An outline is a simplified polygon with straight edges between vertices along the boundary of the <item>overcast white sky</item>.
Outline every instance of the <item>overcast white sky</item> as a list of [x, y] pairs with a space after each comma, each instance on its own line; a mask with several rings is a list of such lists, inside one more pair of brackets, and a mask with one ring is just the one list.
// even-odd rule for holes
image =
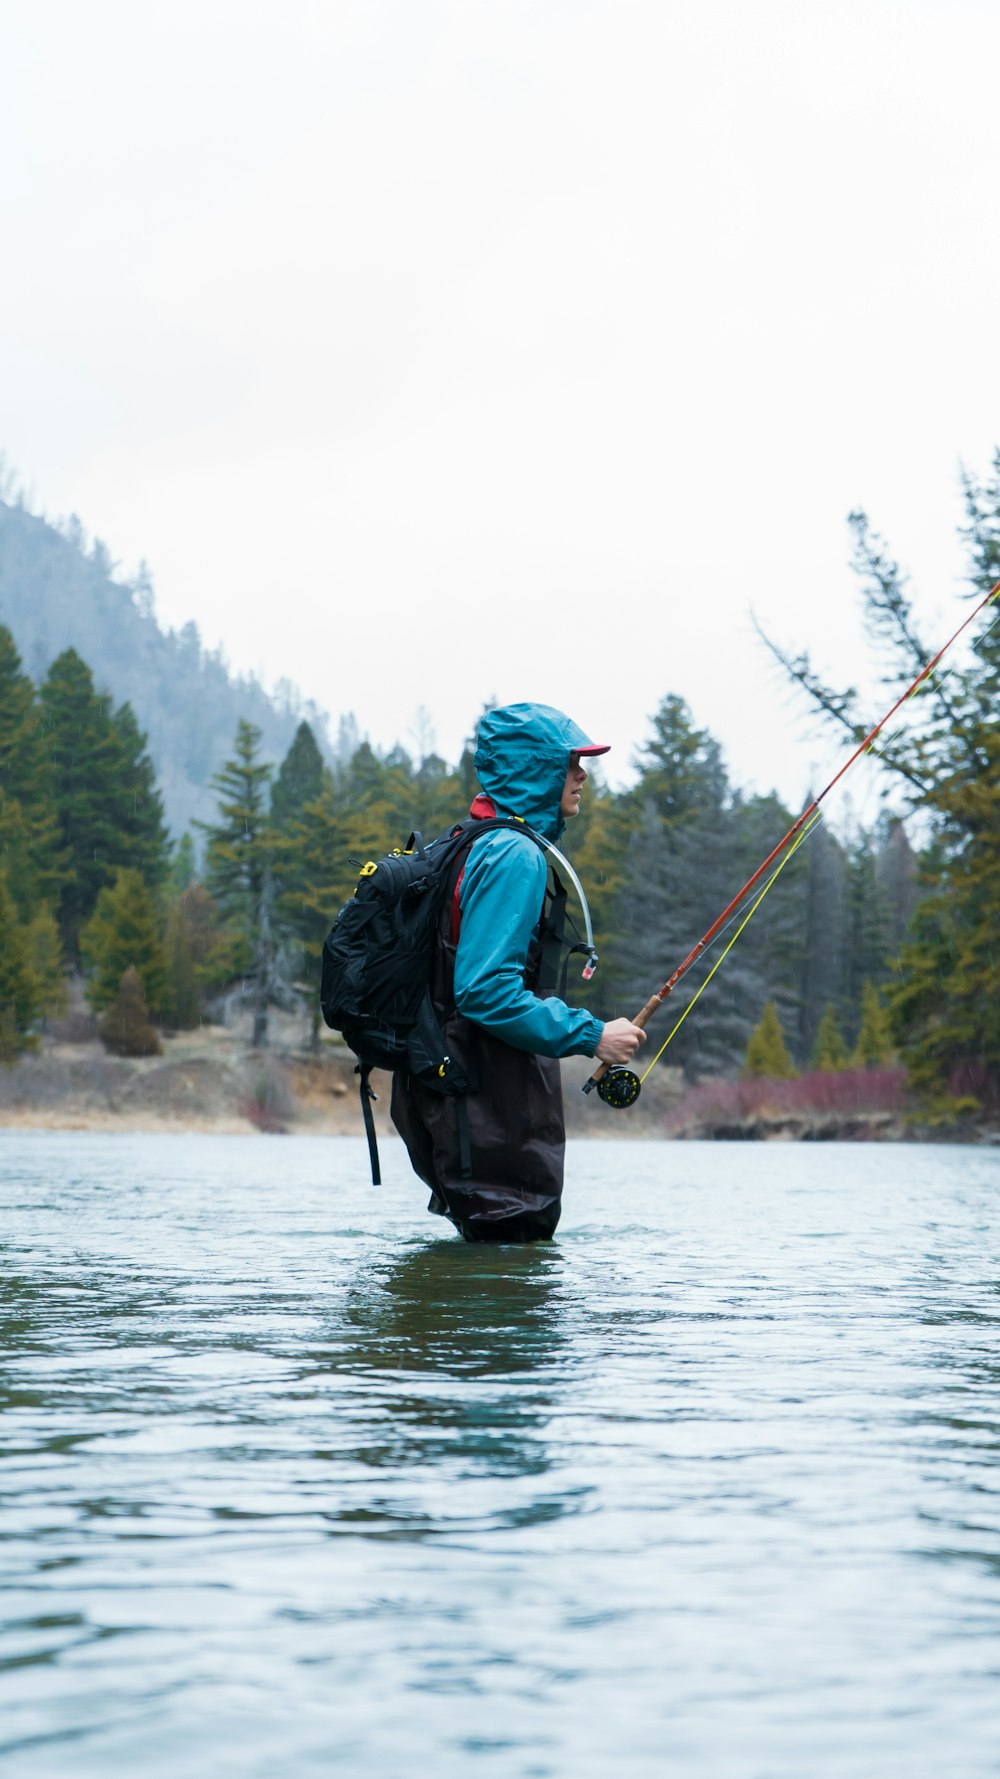
[[831, 674], [857, 678], [862, 657], [845, 513], [862, 504], [913, 573], [934, 645], [959, 622], [958, 462], [984, 472], [1000, 434], [997, 82], [1000, 6], [990, 0], [435, 0], [87, 0], [6, 0], [0, 84], [0, 447], [50, 516], [74, 511], [128, 569], [149, 560], [163, 622], [195, 620], [236, 665], [290, 678], [334, 715], [350, 708], [376, 743], [406, 740], [418, 704], [431, 710], [441, 751], [453, 757], [486, 696], [562, 704], [626, 764], [660, 698], [676, 690], [722, 742], [735, 779], [797, 800], [842, 754], [808, 733], [749, 629], [749, 607], [789, 646], [808, 645]]

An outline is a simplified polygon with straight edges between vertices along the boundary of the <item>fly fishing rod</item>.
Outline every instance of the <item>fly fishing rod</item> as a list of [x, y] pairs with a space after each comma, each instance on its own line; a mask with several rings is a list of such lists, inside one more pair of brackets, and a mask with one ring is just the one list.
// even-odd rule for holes
[[[985, 607], [998, 598], [1000, 586], [999, 580], [857, 747], [821, 792], [814, 798], [685, 957], [659, 991], [653, 994], [631, 1022], [643, 1030], [654, 1013], [660, 1008], [689, 969], [704, 952], [774, 863], [777, 867], [759, 891], [733, 937], [697, 993], [704, 989], [786, 864], [820, 818], [820, 805], [862, 754], [872, 751], [876, 738], [899, 709], [918, 690], [951, 647]], [[600, 1098], [618, 1110], [634, 1105], [640, 1093], [642, 1078], [626, 1066], [601, 1063], [581, 1089], [586, 1095], [596, 1087]], [[657, 1055], [661, 1054], [694, 1004], [694, 996]]]

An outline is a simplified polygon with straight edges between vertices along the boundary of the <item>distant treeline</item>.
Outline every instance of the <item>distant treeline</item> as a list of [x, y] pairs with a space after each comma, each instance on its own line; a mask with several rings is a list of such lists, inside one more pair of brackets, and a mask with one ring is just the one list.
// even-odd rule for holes
[[[270, 1006], [315, 1006], [322, 939], [364, 861], [402, 843], [414, 826], [431, 835], [463, 815], [475, 791], [471, 739], [458, 764], [360, 745], [331, 766], [304, 719], [281, 760], [268, 759], [259, 727], [240, 718], [228, 758], [213, 778], [213, 815], [172, 846], [146, 736], [129, 704], [112, 705], [75, 649], [62, 651], [37, 687], [24, 669], [10, 631], [0, 630], [0, 1050], [9, 1059], [36, 1040], [42, 1022], [60, 1009], [67, 968], [82, 969], [90, 999], [113, 1037], [124, 972], [160, 1027], [188, 1028], [240, 997], [253, 1004], [256, 1040], [265, 1040]], [[925, 841], [917, 858], [898, 814], [843, 838], [821, 825], [795, 854], [670, 1048], [669, 1059], [694, 1080], [746, 1067], [757, 1073], [881, 1060], [893, 1041], [926, 1107], [941, 1112], [1000, 1104], [1000, 632], [991, 607], [976, 635], [971, 658], [931, 683], [907, 740], [879, 738], [880, 763], [903, 785]], [[615, 793], [594, 772], [582, 811], [563, 840], [588, 890], [603, 964], [591, 985], [570, 978], [569, 997], [604, 1016], [634, 1013], [671, 971], [796, 817], [774, 796], [747, 795], [730, 783], [716, 741], [694, 725], [682, 698], [668, 694], [651, 719], [633, 786]], [[903, 688], [934, 651], [917, 634], [902, 577], [861, 515], [854, 515], [858, 557], [872, 633], [889, 654], [889, 682]], [[970, 581], [979, 598], [1000, 575], [1000, 456], [992, 482], [967, 486]], [[867, 732], [848, 695], [821, 686], [806, 660], [790, 661], [775, 649], [788, 671], [824, 713], [858, 740]], [[661, 1018], [677, 1020], [719, 953], [712, 951], [686, 975]]]
[[[5, 936], [0, 961], [0, 1049], [8, 1059], [34, 1042], [41, 1022], [61, 1009], [66, 967], [82, 968], [92, 1006], [107, 1019], [130, 966], [139, 975], [146, 1011], [159, 1026], [189, 1029], [229, 998], [253, 1003], [258, 1041], [265, 1039], [269, 1007], [315, 1001], [320, 947], [334, 913], [353, 888], [361, 862], [402, 842], [413, 826], [431, 835], [464, 813], [475, 791], [471, 740], [455, 770], [434, 754], [417, 763], [399, 748], [382, 757], [363, 743], [342, 769], [328, 767], [305, 720], [278, 768], [263, 759], [257, 728], [240, 721], [231, 757], [215, 780], [216, 820], [170, 847], [152, 761], [130, 706], [113, 707], [76, 651], [64, 651], [37, 689], [24, 672], [9, 632], [0, 627], [0, 922]], [[571, 994], [604, 1015], [636, 1010], [794, 819], [775, 797], [747, 797], [730, 787], [715, 741], [693, 726], [683, 701], [670, 695], [655, 714], [634, 788], [615, 794], [595, 778], [565, 841], [589, 890], [603, 967], [593, 984], [571, 983]], [[861, 1029], [864, 985], [889, 982], [915, 903], [916, 864], [901, 822], [890, 821], [846, 844], [822, 829], [790, 864], [670, 1052], [692, 1079], [731, 1070], [743, 1061], [785, 1072], [780, 1053], [765, 1048], [756, 1064], [753, 1037], [767, 1002], [776, 1003], [794, 1062], [847, 1060]], [[692, 971], [670, 1006], [681, 1012], [700, 977]]]
[[57, 656], [70, 646], [95, 668], [103, 688], [138, 713], [158, 767], [158, 782], [169, 828], [177, 836], [196, 818], [210, 818], [215, 804], [208, 782], [229, 754], [238, 718], [254, 722], [271, 757], [283, 755], [301, 719], [308, 719], [326, 756], [348, 758], [359, 738], [352, 718], [346, 715], [336, 736], [327, 736], [324, 715], [285, 681], [271, 694], [252, 676], [234, 674], [220, 649], [207, 648], [193, 620], [171, 633], [156, 621], [152, 580], [145, 565], [126, 580], [102, 540], [89, 538], [77, 517], [53, 523], [28, 509], [14, 479], [0, 464], [0, 621], [10, 629], [27, 672], [40, 683]]

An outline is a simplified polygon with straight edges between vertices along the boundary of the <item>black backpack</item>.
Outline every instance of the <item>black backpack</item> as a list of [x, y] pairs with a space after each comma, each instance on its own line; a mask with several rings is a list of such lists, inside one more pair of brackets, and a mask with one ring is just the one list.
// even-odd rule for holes
[[324, 943], [320, 999], [325, 1024], [342, 1034], [355, 1056], [374, 1185], [381, 1182], [371, 1102], [376, 1097], [368, 1081], [372, 1067], [393, 1071], [404, 1068], [429, 1087], [444, 1094], [465, 1095], [470, 1084], [461, 1068], [450, 1056], [430, 996], [431, 962], [441, 906], [457, 856], [482, 834], [498, 828], [514, 828], [542, 845], [541, 839], [524, 822], [502, 817], [466, 820], [425, 845], [419, 832], [412, 835], [406, 847], [364, 865], [354, 894], [341, 909]]

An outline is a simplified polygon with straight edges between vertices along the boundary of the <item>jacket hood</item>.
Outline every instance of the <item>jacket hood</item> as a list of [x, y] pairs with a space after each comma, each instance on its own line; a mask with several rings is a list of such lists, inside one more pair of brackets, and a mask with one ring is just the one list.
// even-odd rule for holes
[[549, 839], [557, 840], [565, 825], [559, 808], [572, 753], [595, 746], [587, 735], [560, 710], [527, 701], [488, 711], [480, 723], [474, 764], [481, 787], [503, 813], [519, 816]]

